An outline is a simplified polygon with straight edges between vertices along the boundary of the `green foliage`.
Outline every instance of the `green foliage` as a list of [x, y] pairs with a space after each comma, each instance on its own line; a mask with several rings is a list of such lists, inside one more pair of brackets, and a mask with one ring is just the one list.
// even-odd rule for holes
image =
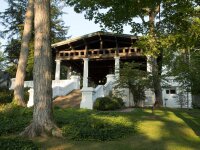
[[27, 91], [31, 88], [24, 88], [24, 97], [25, 103], [27, 103], [29, 99], [29, 92]]
[[7, 34], [9, 38], [15, 36], [17, 36], [21, 34], [23, 29], [23, 24], [25, 16], [27, 1], [28, 0], [7, 0], [8, 5], [8, 9], [7, 7], [4, 12], [0, 12], [0, 17], [1, 21], [0, 22], [6, 29], [7, 30], [3, 31], [4, 35]]
[[146, 72], [142, 70], [142, 66], [133, 62], [131, 63], [124, 63], [122, 67], [119, 72], [120, 73], [120, 77], [116, 82], [114, 87], [116, 90], [122, 88], [129, 88], [130, 90], [130, 91], [134, 97], [134, 102], [137, 107], [139, 102], [144, 100], [145, 98], [145, 92], [144, 94], [145, 88], [146, 88], [150, 86], [150, 81]]
[[114, 110], [122, 108], [124, 105], [123, 100], [121, 98], [113, 97], [99, 97], [101, 98], [97, 98], [94, 104], [94, 109], [99, 110], [105, 111], [106, 110]]
[[58, 125], [62, 128], [63, 134], [65, 137], [74, 140], [98, 140], [103, 141], [116, 139], [124, 137], [130, 134], [135, 132], [135, 124], [130, 120], [129, 120], [128, 116], [112, 112], [98, 112], [83, 110], [77, 110], [69, 109], [63, 110], [59, 109], [61, 110], [56, 111], [55, 116], [56, 114], [56, 121]]
[[13, 96], [13, 91], [3, 88], [0, 88], [0, 104], [4, 104], [12, 102]]
[[[66, 0], [66, 3], [70, 5], [70, 6], [74, 6], [74, 10], [78, 13], [80, 13], [84, 12], [85, 14], [85, 18], [90, 20], [94, 20], [96, 24], [97, 23], [100, 23], [101, 28], [111, 30], [118, 33], [123, 32], [123, 26], [125, 25], [129, 25], [133, 28], [131, 32], [135, 34], [140, 34], [138, 33], [147, 34], [149, 31], [149, 20], [143, 19], [149, 14], [147, 10], [147, 9], [151, 10], [156, 14], [155, 8], [161, 3], [161, 0], [149, 0], [137, 1], [131, 0], [127, 1], [121, 0], [112, 0], [108, 1], [102, 0]], [[137, 22], [133, 19], [140, 17], [141, 19], [141, 23]]]
[[30, 123], [32, 116], [32, 112], [31, 110], [27, 108], [23, 108], [18, 106], [16, 106], [12, 104], [8, 104], [6, 105], [0, 105], [0, 125], [1, 123], [0, 130], [0, 135], [14, 134], [18, 134], [24, 130], [26, 126]]
[[[21, 45], [21, 41], [24, 24], [24, 20], [26, 9], [26, 8], [28, 1], [26, 0], [8, 0], [7, 3], [8, 3], [8, 7], [4, 12], [0, 12], [0, 22], [6, 29], [2, 31], [4, 35], [9, 37], [9, 39], [11, 39], [5, 47], [5, 52], [6, 56], [5, 58], [8, 65], [7, 69], [5, 70], [10, 73], [11, 77], [15, 77], [17, 68], [17, 65], [19, 57]], [[64, 21], [62, 19], [62, 15], [65, 13], [62, 11], [65, 6], [60, 0], [51, 0], [51, 43], [53, 43], [66, 39], [67, 34], [68, 30], [69, 27], [65, 25]], [[32, 38], [29, 44], [29, 53], [26, 71], [26, 76], [25, 80], [31, 80], [34, 78], [32, 77], [34, 58], [33, 60], [34, 54], [34, 32], [32, 32]]]
[[182, 91], [181, 91], [179, 94], [178, 92], [178, 97], [177, 101], [176, 101], [181, 108], [182, 108], [187, 105], [187, 101], [188, 101], [185, 94], [187, 94]]
[[[5, 56], [3, 52], [1, 52], [1, 49], [0, 49], [0, 68], [1, 72], [3, 69], [4, 71], [6, 67], [5, 60]], [[1, 44], [0, 42], [0, 47], [1, 48]]]
[[[13, 98], [13, 90], [9, 90], [4, 88], [0, 88], [0, 104], [2, 104], [11, 103]], [[28, 93], [29, 88], [24, 88], [24, 97], [26, 104], [28, 102], [29, 96], [29, 91]]]
[[16, 150], [38, 150], [39, 148], [30, 140], [18, 138], [0, 138], [0, 147], [2, 150], [6, 149], [4, 150], [11, 150], [9, 149]]
[[[62, 109], [56, 108], [54, 112], [55, 118], [57, 124], [62, 130], [65, 137], [69, 139], [76, 140], [100, 140], [102, 141], [116, 139], [124, 137], [130, 134], [135, 132], [136, 124], [125, 114], [110, 112], [100, 112], [90, 111], [78, 109]], [[0, 136], [14, 134], [18, 134], [23, 131], [30, 122], [32, 118], [32, 109], [17, 106], [10, 104], [5, 105], [1, 105], [0, 108]]]

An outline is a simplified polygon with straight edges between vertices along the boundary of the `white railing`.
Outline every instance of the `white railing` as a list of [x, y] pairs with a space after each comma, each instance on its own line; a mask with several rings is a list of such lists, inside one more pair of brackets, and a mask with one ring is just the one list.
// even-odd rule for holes
[[52, 82], [53, 98], [57, 96], [62, 96], [66, 95], [71, 92], [71, 91], [75, 89], [75, 84], [77, 84], [70, 80], [61, 80], [59, 81]]
[[[63, 96], [68, 94], [75, 89], [80, 89], [80, 77], [78, 76], [70, 76], [72, 77], [68, 80], [53, 80], [52, 83], [52, 91], [53, 89], [52, 94], [53, 94], [52, 96], [53, 98], [57, 96]], [[34, 94], [33, 85], [32, 87], [29, 91], [29, 100], [27, 106], [29, 107], [33, 106], [34, 96], [33, 92]], [[28, 85], [31, 85], [31, 82], [29, 82], [30, 84]]]
[[99, 85], [95, 88], [93, 96], [93, 102], [99, 97], [104, 97], [105, 96], [104, 93], [104, 86], [103, 85]]
[[110, 74], [110, 75], [105, 76], [107, 77], [107, 81], [105, 85], [98, 85], [95, 89], [91, 87], [85, 87], [81, 90], [82, 92], [82, 100], [80, 106], [81, 108], [92, 109], [93, 109], [93, 104], [97, 98], [101, 97], [105, 97], [105, 96], [109, 95], [110, 91], [112, 91], [113, 87], [113, 84], [115, 80], [115, 76]]
[[109, 95], [110, 91], [112, 91], [113, 87], [113, 83], [114, 82], [111, 81], [107, 82], [104, 86], [104, 94], [105, 96]]
[[[27, 87], [32, 88], [33, 86], [33, 81], [24, 81], [24, 87]], [[10, 90], [14, 90], [15, 84], [15, 78], [12, 78], [11, 81], [11, 85], [9, 89]]]

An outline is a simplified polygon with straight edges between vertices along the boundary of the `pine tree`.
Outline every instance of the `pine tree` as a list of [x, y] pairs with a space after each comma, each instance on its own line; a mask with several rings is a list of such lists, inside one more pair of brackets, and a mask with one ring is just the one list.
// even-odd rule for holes
[[34, 7], [34, 0], [29, 0], [28, 3], [26, 12], [25, 17], [24, 29], [23, 31], [21, 47], [20, 54], [16, 76], [14, 92], [14, 98], [13, 102], [18, 105], [25, 106], [26, 106], [24, 99], [24, 81], [26, 74], [26, 67], [28, 58], [29, 48], [29, 44], [31, 37], [33, 21]]
[[51, 76], [52, 62], [51, 42], [50, 35], [50, 1], [48, 0], [35, 0], [34, 13], [35, 13], [34, 24], [35, 33], [34, 48], [34, 102], [34, 106], [33, 119], [32, 123], [28, 126], [22, 134], [22, 135], [30, 137], [33, 137], [43, 135], [49, 133], [52, 135], [57, 136], [61, 136], [61, 132], [59, 130], [55, 125], [53, 122], [52, 109], [52, 74]]

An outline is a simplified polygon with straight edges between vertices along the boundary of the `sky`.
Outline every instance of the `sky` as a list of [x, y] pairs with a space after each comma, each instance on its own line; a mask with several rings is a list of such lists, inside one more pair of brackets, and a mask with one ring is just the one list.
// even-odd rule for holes
[[[66, 14], [62, 15], [64, 16], [62, 17], [65, 22], [66, 26], [69, 26], [69, 29], [67, 37], [75, 37], [87, 34], [94, 32], [99, 31], [101, 30], [99, 26], [99, 24], [96, 24], [92, 21], [87, 20], [84, 18], [84, 14], [79, 14], [75, 13], [72, 7], [68, 7], [63, 9], [63, 10]], [[5, 0], [0, 0], [1, 5], [0, 10], [0, 12], [4, 11], [7, 7]], [[124, 33], [129, 34], [130, 34], [130, 28], [126, 27]], [[0, 42], [3, 44], [1, 45], [6, 44], [7, 39], [0, 39]], [[1, 25], [0, 26], [0, 30], [2, 30], [3, 29]]]

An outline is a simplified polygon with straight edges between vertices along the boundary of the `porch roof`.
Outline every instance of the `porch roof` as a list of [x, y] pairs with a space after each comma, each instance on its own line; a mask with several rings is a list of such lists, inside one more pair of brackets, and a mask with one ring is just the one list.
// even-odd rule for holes
[[82, 50], [87, 48], [88, 49], [96, 49], [107, 48], [126, 47], [131, 47], [132, 45], [138, 38], [137, 36], [134, 36], [126, 34], [119, 34], [108, 32], [99, 31], [92, 33], [81, 36], [74, 38], [69, 39], [64, 41], [53, 44], [52, 43], [52, 48], [57, 51], [61, 51], [66, 50], [64, 51], [73, 50]]

